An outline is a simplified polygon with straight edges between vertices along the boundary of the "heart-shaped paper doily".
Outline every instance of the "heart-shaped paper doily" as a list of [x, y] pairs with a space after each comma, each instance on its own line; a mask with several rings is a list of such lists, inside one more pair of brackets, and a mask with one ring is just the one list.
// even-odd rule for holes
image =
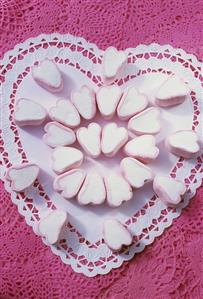
[[[203, 176], [202, 161], [202, 156], [192, 160], [179, 159], [171, 155], [167, 155], [164, 149], [160, 155], [159, 163], [153, 163], [152, 169], [162, 174], [168, 173], [173, 177], [184, 181], [188, 190], [181, 204], [176, 209], [168, 208], [154, 196], [151, 186], [135, 192], [132, 200], [117, 208], [111, 208], [104, 205], [98, 207], [80, 206], [75, 200], [66, 200], [59, 194], [54, 191], [52, 186], [54, 175], [50, 165], [50, 155], [52, 150], [42, 141], [43, 127], [19, 129], [13, 121], [14, 105], [19, 97], [31, 98], [49, 108], [56, 102], [57, 96], [69, 96], [72, 90], [78, 90], [84, 84], [96, 90], [102, 85], [101, 61], [104, 52], [83, 39], [68, 35], [51, 34], [53, 35], [41, 35], [16, 46], [14, 50], [8, 52], [0, 63], [1, 97], [1, 108], [2, 113], [1, 130], [1, 175], [4, 179], [5, 170], [13, 164], [29, 161], [36, 162], [42, 169], [38, 182], [24, 193], [16, 193], [11, 191], [9, 184], [5, 183], [6, 188], [11, 194], [12, 201], [17, 205], [20, 213], [25, 217], [26, 221], [37, 234], [37, 224], [41, 217], [56, 206], [65, 209], [69, 214], [69, 221], [63, 236], [57, 246], [52, 244], [51, 248], [54, 253], [60, 256], [63, 262], [71, 265], [74, 270], [89, 276], [108, 273], [111, 269], [119, 267], [124, 261], [132, 258], [134, 254], [140, 252], [158, 236], [172, 223], [173, 219], [179, 216], [183, 207], [185, 207], [200, 185]], [[193, 55], [189, 55], [180, 49], [175, 49], [168, 45], [164, 46], [152, 44], [148, 46], [143, 45], [133, 48], [124, 50], [128, 56], [128, 63], [122, 78], [116, 81], [122, 88], [132, 86], [138, 87], [141, 92], [144, 90], [152, 98], [158, 86], [157, 79], [164, 80], [168, 74], [174, 73], [184, 78], [191, 88], [191, 92], [187, 101], [179, 106], [163, 110], [162, 116], [165, 124], [164, 132], [168, 133], [180, 129], [194, 129], [202, 139], [202, 87], [203, 83], [202, 66]], [[46, 58], [53, 59], [63, 74], [64, 86], [62, 91], [54, 95], [37, 85], [31, 78], [31, 67]], [[128, 248], [124, 248], [121, 253], [113, 252], [104, 243], [101, 232], [102, 222], [108, 217], [115, 217], [126, 226], [133, 235], [133, 244]], [[161, 151], [164, 145], [161, 138], [158, 143]], [[114, 166], [117, 158], [108, 158]]]

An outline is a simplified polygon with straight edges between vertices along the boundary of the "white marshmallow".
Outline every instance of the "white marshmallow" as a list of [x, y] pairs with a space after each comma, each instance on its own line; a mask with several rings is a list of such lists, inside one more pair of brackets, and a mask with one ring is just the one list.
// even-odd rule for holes
[[134, 188], [140, 188], [144, 186], [147, 183], [153, 180], [154, 175], [151, 169], [135, 159], [127, 157], [123, 159], [120, 164], [121, 171], [124, 177], [130, 185]]
[[123, 127], [118, 127], [116, 123], [110, 123], [106, 125], [105, 125], [102, 131], [101, 146], [102, 151], [104, 155], [111, 157], [115, 155], [123, 145], [127, 142], [128, 138], [128, 134], [127, 130]]
[[53, 210], [53, 211], [49, 213], [46, 217], [41, 219], [38, 225], [38, 231], [41, 236], [45, 237], [46, 241], [51, 245], [52, 245], [58, 242], [60, 238], [61, 233], [67, 222], [67, 214], [65, 211], [59, 210]]
[[101, 127], [96, 123], [90, 123], [87, 128], [83, 127], [78, 129], [76, 135], [77, 135], [77, 139], [82, 148], [84, 149], [86, 153], [94, 158], [96, 158], [100, 155], [101, 151]]
[[95, 94], [93, 90], [92, 90], [87, 86], [82, 86], [80, 90], [81, 91], [76, 91], [72, 93], [71, 97], [71, 101], [74, 105], [80, 114], [84, 119], [89, 120], [93, 118], [95, 116], [96, 112], [96, 105]]
[[161, 127], [159, 118], [160, 114], [160, 110], [157, 108], [152, 107], [145, 110], [131, 118], [128, 123], [128, 129], [134, 133], [138, 135], [149, 134], [156, 134], [160, 131]]
[[39, 104], [29, 99], [22, 98], [18, 100], [15, 106], [14, 117], [15, 123], [20, 126], [33, 125], [33, 126], [40, 125], [43, 123], [46, 118], [47, 114], [46, 109], [42, 106]]
[[106, 119], [110, 119], [114, 116], [117, 106], [122, 95], [122, 92], [119, 86], [117, 85], [112, 85], [110, 86], [105, 86], [100, 88], [97, 92], [96, 97], [98, 108], [102, 116]]
[[131, 87], [124, 93], [118, 106], [117, 111], [118, 117], [123, 120], [126, 120], [133, 116], [142, 111], [146, 108], [148, 104], [148, 100], [146, 95], [139, 93], [135, 87]]
[[59, 174], [69, 170], [73, 168], [77, 168], [78, 167], [82, 164], [83, 160], [83, 153], [79, 150], [73, 147], [58, 147], [54, 149], [52, 153], [52, 167], [53, 171]]
[[78, 195], [78, 202], [83, 205], [91, 204], [96, 205], [102, 204], [105, 200], [106, 196], [106, 192], [103, 179], [100, 174], [99, 174], [95, 172], [89, 172], [91, 173], [87, 174], [86, 178], [80, 191]]
[[129, 246], [132, 242], [132, 236], [130, 233], [118, 220], [114, 219], [107, 219], [103, 224], [103, 234], [104, 240], [107, 246], [113, 250], [115, 250], [116, 251], [121, 249], [123, 245], [124, 246]]
[[152, 135], [144, 135], [135, 138], [129, 141], [125, 146], [124, 150], [127, 155], [135, 158], [144, 163], [149, 163], [156, 159], [159, 154], [159, 150], [157, 146], [156, 148], [156, 144], [155, 137]]
[[49, 112], [49, 115], [52, 120], [57, 121], [61, 123], [66, 126], [73, 128], [77, 127], [80, 123], [80, 117], [78, 112], [74, 105], [68, 100], [63, 99], [59, 99], [56, 104], [56, 106], [52, 107]]

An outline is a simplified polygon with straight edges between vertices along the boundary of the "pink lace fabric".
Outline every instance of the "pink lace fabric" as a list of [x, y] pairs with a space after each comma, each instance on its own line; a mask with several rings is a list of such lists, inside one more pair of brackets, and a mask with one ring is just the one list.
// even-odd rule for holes
[[[121, 267], [112, 271], [107, 275], [88, 278], [81, 274], [74, 273], [70, 266], [64, 265], [59, 258], [54, 255], [33, 232], [20, 215], [1, 184], [0, 189], [0, 298], [46, 299], [81, 298], [114, 298], [131, 299], [203, 298], [203, 204], [201, 199], [203, 194], [203, 188], [199, 189], [196, 196], [178, 219], [174, 221], [173, 226], [168, 229], [151, 245], [129, 262], [125, 262]], [[81, 36], [103, 48], [113, 45], [121, 49], [135, 46], [140, 43], [147, 44], [153, 42], [164, 44], [170, 44], [175, 47], [180, 47], [187, 51], [197, 55], [201, 60], [203, 52], [202, 42], [203, 34], [202, 20], [203, 2], [187, 0], [183, 1], [149, 1], [138, 0], [130, 1], [121, 0], [116, 1], [108, 0], [89, 1], [37, 0], [3, 0], [0, 4], [0, 19], [1, 23], [0, 48], [1, 55], [19, 43], [30, 37], [43, 33], [51, 33], [56, 31]]]

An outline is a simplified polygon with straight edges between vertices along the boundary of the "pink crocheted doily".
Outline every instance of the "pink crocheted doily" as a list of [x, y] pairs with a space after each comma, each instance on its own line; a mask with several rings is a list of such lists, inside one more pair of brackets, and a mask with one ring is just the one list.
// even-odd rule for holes
[[[124, 263], [119, 269], [113, 270], [110, 274], [89, 279], [79, 274], [74, 274], [70, 267], [64, 265], [41, 243], [40, 239], [36, 237], [18, 214], [16, 208], [11, 202], [9, 197], [1, 184], [0, 235], [0, 298], [88, 298], [150, 298], [202, 298], [202, 251], [203, 240], [201, 236], [203, 208], [201, 201], [201, 188], [196, 197], [170, 229], [151, 246], [128, 263]], [[201, 2], [194, 5], [188, 1], [178, 6], [177, 2], [171, 3], [169, 8], [167, 1], [154, 4], [149, 1], [144, 5], [142, 1], [117, 1], [113, 5], [111, 1], [96, 2], [88, 1], [82, 6], [79, 1], [64, 3], [60, 1], [51, 1], [47, 2], [40, 1], [2, 1], [1, 6], [1, 54], [11, 48], [17, 43], [24, 40], [28, 37], [37, 35], [42, 32], [49, 32], [59, 31], [63, 33], [67, 32], [85, 37], [101, 47], [105, 47], [111, 44], [120, 48], [133, 47], [140, 43], [147, 43], [155, 41], [161, 43], [170, 43], [175, 47], [179, 46], [190, 52], [201, 56], [202, 51], [201, 44]]]

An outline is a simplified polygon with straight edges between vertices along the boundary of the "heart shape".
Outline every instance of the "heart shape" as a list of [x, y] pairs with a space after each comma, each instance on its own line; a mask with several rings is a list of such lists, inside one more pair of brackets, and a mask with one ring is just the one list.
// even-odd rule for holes
[[76, 138], [74, 131], [56, 122], [48, 122], [44, 128], [46, 134], [44, 134], [43, 138], [46, 144], [53, 148], [59, 146], [64, 146], [73, 144], [75, 142]]
[[180, 203], [181, 200], [186, 191], [186, 187], [185, 186], [182, 182], [166, 176], [156, 176], [154, 179], [153, 183], [153, 187], [155, 192], [158, 196], [166, 205], [171, 206], [175, 206]]
[[127, 130], [123, 127], [118, 127], [116, 123], [110, 123], [106, 125], [105, 125], [102, 131], [101, 146], [102, 151], [105, 155], [110, 157], [114, 156], [123, 145], [127, 142], [128, 138], [128, 134]]
[[18, 192], [24, 191], [24, 190], [32, 185], [38, 176], [39, 172], [39, 168], [36, 164], [32, 163], [24, 163], [26, 164], [16, 165], [15, 165], [9, 168], [6, 174], [6, 178], [9, 182], [10, 180], [12, 190]]
[[96, 112], [96, 107], [95, 94], [93, 90], [92, 90], [87, 86], [82, 86], [80, 90], [78, 91], [72, 92], [71, 97], [71, 101], [77, 109], [80, 114], [84, 119], [89, 120], [93, 118], [95, 116]]
[[61, 194], [63, 197], [68, 199], [71, 198], [75, 197], [79, 191], [82, 185], [86, 175], [84, 171], [80, 169], [73, 169], [55, 178], [53, 186], [55, 191], [61, 192]]
[[168, 107], [183, 103], [187, 96], [189, 95], [190, 91], [189, 87], [185, 83], [182, 79], [175, 75], [171, 75], [170, 77], [166, 79], [160, 87], [156, 95], [156, 103], [161, 107]]
[[[50, 210], [55, 205], [70, 210], [77, 222], [70, 222], [66, 228], [66, 237], [68, 245], [61, 240], [57, 247], [52, 245], [52, 251], [61, 257], [63, 262], [71, 265], [75, 271], [81, 272], [87, 276], [94, 276], [98, 274], [106, 274], [113, 268], [118, 267], [126, 260], [131, 259], [135, 253], [143, 250], [147, 244], [151, 244], [156, 236], [160, 235], [173, 219], [179, 216], [182, 208], [188, 204], [190, 198], [194, 196], [196, 188], [200, 185], [202, 177], [202, 160], [201, 156], [196, 159], [191, 159], [188, 164], [183, 158], [178, 168], [175, 158], [170, 159], [169, 168], [163, 169], [169, 174], [186, 181], [188, 188], [186, 195], [177, 209], [167, 209], [165, 205], [154, 197], [146, 197], [146, 204], [142, 206], [139, 197], [125, 204], [122, 208], [123, 214], [119, 208], [115, 208], [119, 219], [133, 234], [133, 243], [129, 250], [124, 249], [120, 254], [111, 252], [103, 242], [101, 234], [101, 220], [110, 215], [114, 217], [110, 208], [102, 207], [100, 212], [100, 207], [90, 207], [90, 210], [79, 206], [74, 210], [72, 202], [58, 200], [59, 196], [46, 183], [38, 187], [34, 186], [34, 196], [32, 190], [26, 190], [26, 197], [13, 193], [7, 183], [5, 185], [8, 191], [12, 193], [12, 201], [17, 204], [20, 212], [25, 216], [27, 223], [35, 227], [41, 217], [42, 210]], [[102, 75], [100, 65], [104, 52], [98, 49], [95, 45], [88, 43], [83, 39], [67, 35], [54, 34], [49, 36], [45, 35], [27, 41], [7, 54], [2, 62], [6, 75], [1, 70], [2, 80], [2, 87], [7, 97], [2, 97], [1, 108], [5, 109], [4, 124], [0, 131], [1, 137], [4, 143], [2, 150], [2, 174], [8, 165], [17, 159], [18, 161], [29, 160], [33, 157], [40, 163], [40, 168], [45, 169], [53, 178], [53, 173], [48, 166], [50, 157], [44, 153], [45, 147], [47, 152], [47, 147], [37, 137], [30, 134], [28, 143], [27, 130], [18, 130], [13, 122], [13, 104], [17, 99], [16, 94], [26, 97], [30, 92], [30, 87], [26, 86], [27, 79], [31, 80], [30, 66], [35, 65], [38, 57], [48, 57], [57, 63], [59, 69], [73, 80], [76, 86], [89, 85], [94, 91], [103, 84], [100, 79]], [[162, 109], [161, 114], [163, 122], [166, 118], [166, 111], [169, 117], [167, 119], [171, 127], [169, 133], [179, 130], [192, 128], [202, 136], [200, 122], [202, 114], [199, 104], [201, 85], [201, 65], [194, 56], [187, 54], [182, 50], [173, 48], [167, 45], [163, 46], [154, 44], [150, 45], [141, 45], [135, 49], [125, 49], [128, 59], [127, 67], [125, 74], [119, 75], [117, 83], [121, 88], [132, 85], [130, 81], [132, 79], [133, 86], [143, 91], [146, 86], [148, 99], [154, 91], [150, 89], [156, 81], [157, 76], [163, 78], [170, 72], [184, 74], [188, 60], [191, 67], [187, 67], [187, 81], [192, 90], [191, 94], [181, 107], [182, 110], [187, 112], [180, 120], [180, 122], [174, 121], [172, 109]], [[33, 90], [37, 91], [36, 102], [41, 103], [46, 93], [42, 88], [33, 83]], [[60, 96], [65, 97], [69, 96], [68, 86], [60, 92]], [[53, 102], [53, 95], [47, 93], [49, 97], [48, 109]], [[32, 201], [32, 211], [27, 202], [27, 197]], [[36, 144], [40, 149], [40, 155], [35, 151]], [[175, 57], [177, 62], [172, 62], [170, 57]], [[114, 166], [109, 158], [109, 167]], [[11, 66], [15, 67], [15, 78]], [[162, 220], [158, 220], [161, 215], [165, 215]], [[147, 223], [148, 227], [143, 227], [142, 223]], [[18, 60], [19, 55], [26, 59]], [[140, 87], [140, 82], [145, 85]], [[140, 190], [135, 192], [140, 195]], [[40, 180], [44, 178], [42, 173]], [[47, 46], [47, 50], [42, 47]]]
[[148, 104], [148, 100], [146, 95], [139, 93], [135, 87], [131, 87], [124, 93], [119, 103], [117, 110], [118, 117], [123, 120], [127, 120], [128, 119], [134, 115], [142, 111], [146, 108]]
[[[84, 182], [78, 195], [78, 202], [83, 205], [90, 204], [96, 205], [98, 204], [102, 204], [105, 200], [106, 196], [106, 192], [104, 184], [104, 181], [102, 177], [99, 173], [95, 172], [90, 172], [86, 177]], [[96, 189], [95, 187], [96, 185]]]
[[102, 116], [106, 119], [111, 119], [114, 115], [116, 111], [117, 106], [122, 95], [122, 92], [119, 86], [115, 85], [110, 85], [112, 86], [106, 86], [102, 87], [97, 91], [96, 98], [98, 108]]
[[104, 179], [105, 184], [106, 188], [107, 200], [108, 204], [113, 207], [117, 207], [121, 205], [122, 202], [129, 201], [132, 197], [133, 195], [131, 186], [129, 185], [127, 181], [122, 178], [122, 176], [116, 173], [111, 173], [107, 175], [106, 175]]
[[121, 71], [125, 64], [127, 60], [127, 56], [124, 51], [119, 51], [115, 48], [113, 47], [109, 47], [105, 52], [102, 63], [103, 75], [104, 81], [107, 83], [111, 83], [115, 79], [119, 72], [121, 72]]
[[61, 90], [63, 87], [63, 83], [61, 74], [58, 68], [55, 63], [54, 63], [50, 60], [47, 59], [43, 61], [38, 65], [33, 67], [32, 70], [32, 75], [34, 80], [40, 85], [44, 88], [45, 88], [53, 92], [57, 92]]
[[199, 139], [197, 135], [194, 131], [190, 130], [183, 130], [174, 133], [166, 139], [166, 146], [170, 152], [178, 156], [180, 156], [186, 158], [191, 158], [198, 153], [199, 153], [201, 146]]
[[45, 237], [46, 241], [51, 245], [56, 243], [59, 239], [63, 228], [66, 224], [67, 222], [67, 213], [63, 211], [58, 210], [54, 210], [45, 217], [41, 219], [38, 225], [38, 231], [41, 236]]
[[135, 159], [126, 157], [122, 160], [120, 164], [121, 170], [124, 177], [130, 185], [134, 188], [140, 188], [144, 186], [144, 184], [145, 184], [153, 180], [154, 176], [152, 171], [151, 169]]
[[156, 159], [159, 154], [159, 150], [157, 146], [156, 148], [156, 144], [155, 137], [151, 135], [144, 135], [134, 138], [128, 142], [125, 146], [124, 150], [127, 155], [135, 158], [144, 163], [149, 163]]
[[157, 108], [152, 107], [147, 109], [131, 118], [129, 121], [128, 125], [128, 129], [130, 130], [134, 133], [138, 135], [147, 134], [157, 134], [160, 130], [161, 127], [159, 119], [160, 113], [159, 109]]
[[57, 121], [64, 125], [68, 127], [73, 128], [77, 127], [80, 123], [80, 116], [77, 110], [71, 102], [67, 100], [61, 99], [57, 101], [56, 106], [52, 107], [49, 111], [49, 115], [52, 120]]
[[77, 168], [78, 167], [82, 164], [83, 160], [83, 153], [79, 150], [75, 148], [71, 147], [56, 147], [52, 153], [52, 169], [58, 174], [62, 173], [69, 170], [73, 168]]
[[121, 249], [123, 245], [128, 246], [132, 243], [132, 237], [128, 230], [118, 221], [114, 219], [109, 219], [104, 222], [103, 229], [104, 239], [105, 241], [112, 250], [119, 250]]
[[43, 123], [46, 118], [47, 114], [47, 113], [44, 107], [37, 103], [31, 100], [23, 98], [22, 98], [18, 100], [15, 107], [14, 118], [16, 124], [20, 126], [33, 125], [39, 125]]
[[86, 153], [94, 158], [96, 158], [100, 155], [101, 151], [101, 141], [100, 143], [101, 135], [101, 127], [96, 123], [90, 123], [87, 128], [83, 127], [79, 128], [77, 131], [77, 139], [79, 143]]

